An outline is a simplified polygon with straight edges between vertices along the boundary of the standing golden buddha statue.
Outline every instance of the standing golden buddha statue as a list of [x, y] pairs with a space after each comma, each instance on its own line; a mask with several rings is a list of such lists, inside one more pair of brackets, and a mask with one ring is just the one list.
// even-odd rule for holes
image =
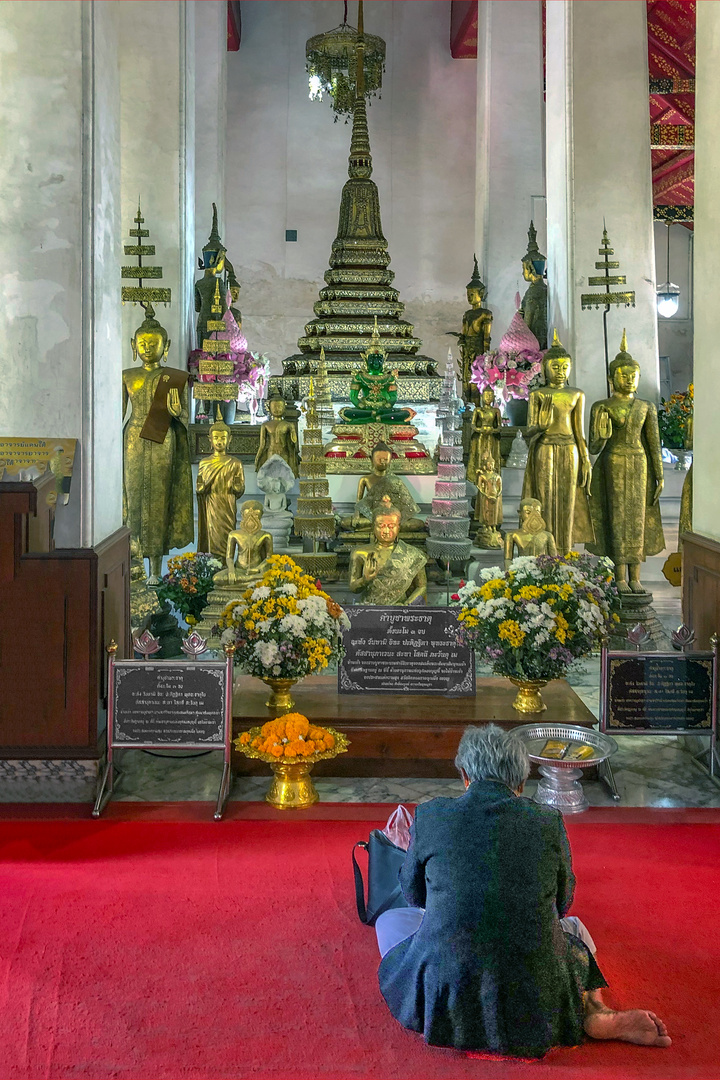
[[477, 355], [489, 353], [493, 316], [491, 310], [483, 306], [486, 288], [480, 277], [476, 255], [474, 258], [474, 268], [472, 277], [466, 287], [467, 300], [471, 307], [464, 313], [461, 334], [457, 335], [461, 354], [460, 366], [462, 381], [462, 392], [465, 402], [478, 399], [477, 389], [471, 381], [472, 365]]
[[576, 543], [590, 543], [594, 537], [589, 510], [588, 497], [591, 475], [591, 465], [583, 431], [584, 395], [578, 388], [566, 385], [573, 361], [562, 345], [555, 330], [552, 346], [545, 355], [543, 362], [545, 385], [530, 392], [528, 415], [529, 448], [522, 493], [523, 499], [534, 498], [541, 502], [548, 531], [554, 536], [558, 554], [567, 554]]
[[482, 458], [486, 451], [490, 453], [498, 472], [502, 465], [501, 459], [500, 436], [502, 421], [500, 410], [496, 403], [494, 392], [491, 387], [487, 387], [482, 391], [481, 402], [474, 408], [471, 427], [470, 446], [466, 476], [469, 482], [475, 485], [477, 474]]
[[620, 351], [608, 369], [613, 390], [610, 397], [592, 404], [590, 421], [589, 450], [598, 455], [594, 469], [591, 490], [591, 508], [596, 542], [586, 545], [593, 554], [608, 556], [614, 562], [617, 588], [621, 592], [645, 592], [640, 580], [640, 567], [646, 556], [656, 554], [664, 549], [665, 543], [658, 504], [664, 481], [657, 411], [653, 403], [636, 397], [640, 376], [640, 366], [628, 352], [626, 336], [624, 331]]
[[130, 532], [134, 556], [149, 559], [150, 571], [149, 584], [159, 584], [163, 555], [192, 543], [194, 536], [192, 497], [192, 478], [188, 437], [188, 373], [175, 368], [161, 368], [161, 361], [166, 361], [170, 345], [167, 332], [155, 318], [151, 303], [145, 306], [146, 317], [131, 340], [133, 358], [142, 360], [142, 367], [123, 370], [123, 417], [130, 403], [132, 410], [124, 428], [123, 499], [123, 515]]
[[209, 429], [209, 439], [213, 452], [211, 456], [203, 458], [199, 462], [196, 488], [198, 507], [198, 551], [211, 553], [222, 560], [226, 557], [228, 535], [236, 528], [237, 512], [237, 501], [245, 492], [245, 482], [243, 466], [239, 458], [230, 455], [231, 429], [220, 419], [218, 407], [218, 419]]
[[273, 455], [278, 455], [289, 465], [296, 477], [298, 473], [298, 455], [297, 432], [294, 424], [284, 419], [286, 404], [284, 399], [279, 393], [273, 392], [267, 400], [267, 408], [270, 418], [261, 425], [259, 445], [255, 460], [256, 473]]
[[480, 523], [475, 538], [475, 545], [480, 548], [490, 550], [503, 547], [503, 542], [500, 527], [503, 523], [502, 488], [502, 479], [494, 460], [489, 450], [486, 450], [482, 456], [475, 480], [477, 495], [474, 519]]

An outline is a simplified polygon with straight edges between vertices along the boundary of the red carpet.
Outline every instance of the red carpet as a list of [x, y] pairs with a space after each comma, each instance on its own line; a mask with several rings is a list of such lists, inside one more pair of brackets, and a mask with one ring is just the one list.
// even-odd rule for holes
[[540, 1063], [477, 1059], [456, 1052], [431, 1049], [389, 1017], [377, 987], [375, 933], [359, 923], [354, 906], [349, 850], [381, 817], [365, 806], [366, 820], [251, 819], [185, 822], [100, 820], [4, 820], [0, 825], [0, 1077], [4, 1080], [71, 1078], [310, 1080], [516, 1078], [599, 1078], [714, 1078], [720, 1075], [716, 1014], [720, 991], [720, 934], [718, 923], [720, 831], [705, 812], [679, 819], [678, 812], [643, 812], [649, 824], [628, 824], [621, 809], [568, 822], [579, 885], [574, 912], [584, 918], [594, 937], [615, 1005], [650, 1007], [666, 1021], [675, 1042], [667, 1051], [598, 1042], [551, 1053]]

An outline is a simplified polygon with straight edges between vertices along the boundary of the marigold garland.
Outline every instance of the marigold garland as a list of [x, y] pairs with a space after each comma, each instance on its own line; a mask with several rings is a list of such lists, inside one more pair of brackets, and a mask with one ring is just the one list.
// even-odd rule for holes
[[[275, 760], [286, 759], [306, 759], [327, 753], [337, 748], [336, 736], [327, 728], [311, 724], [307, 717], [299, 713], [292, 712], [267, 722], [260, 728], [241, 733], [235, 741], [236, 748], [243, 753], [250, 748]], [[346, 748], [340, 745], [337, 752], [341, 752]]]

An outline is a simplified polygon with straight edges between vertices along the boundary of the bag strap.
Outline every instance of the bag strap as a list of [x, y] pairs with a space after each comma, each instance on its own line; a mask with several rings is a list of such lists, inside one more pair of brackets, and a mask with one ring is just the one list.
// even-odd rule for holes
[[358, 915], [361, 921], [366, 925], [368, 925], [367, 913], [364, 892], [364, 885], [362, 875], [355, 856], [355, 848], [359, 847], [368, 852], [368, 842], [360, 841], [353, 846], [352, 857], [355, 884], [356, 900]]

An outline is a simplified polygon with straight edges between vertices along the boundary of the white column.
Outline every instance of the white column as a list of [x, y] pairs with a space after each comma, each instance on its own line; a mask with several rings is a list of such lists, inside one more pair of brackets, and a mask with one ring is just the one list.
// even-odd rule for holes
[[494, 312], [492, 344], [496, 348], [516, 309], [515, 293], [523, 295], [528, 284], [523, 280], [521, 261], [527, 250], [529, 224], [533, 216], [541, 251], [545, 252], [544, 187], [544, 135], [542, 81], [542, 33], [540, 0], [487, 0], [479, 6], [476, 207], [476, 249], [482, 278], [488, 287], [487, 304]]
[[549, 327], [556, 326], [563, 343], [576, 360], [573, 382], [585, 391], [588, 404], [607, 395], [601, 310], [581, 311], [581, 293], [601, 290], [587, 285], [588, 276], [600, 273], [594, 268], [602, 238], [603, 218], [627, 285], [614, 288], [635, 290], [636, 308], [612, 308], [608, 316], [610, 360], [618, 352], [623, 326], [627, 328], [629, 348], [642, 367], [641, 396], [657, 399], [659, 385], [648, 92], [646, 6], [643, 0], [548, 0], [546, 7], [546, 124]]
[[[156, 256], [148, 261], [163, 268], [163, 279], [156, 284], [172, 288], [171, 308], [157, 307], [156, 316], [167, 329], [171, 340], [169, 364], [185, 369], [191, 341], [195, 255], [194, 198], [195, 168], [194, 136], [195, 132], [195, 6], [185, 0], [168, 0], [150, 4], [137, 0], [124, 0], [116, 5], [120, 31], [120, 82], [122, 162], [122, 243], [126, 244], [140, 198], [150, 242], [156, 245]], [[142, 308], [126, 304], [123, 310], [123, 367], [132, 366], [129, 339], [143, 318]], [[122, 261], [132, 264], [136, 260], [129, 256]]]
[[720, 360], [717, 347], [717, 252], [720, 241], [720, 146], [717, 139], [717, 114], [720, 107], [720, 8], [715, 4], [698, 4], [697, 9], [696, 43], [695, 207], [693, 293], [694, 319], [694, 372], [695, 406], [694, 410], [693, 531], [720, 542], [720, 499], [718, 495], [718, 478], [720, 474], [720, 440], [718, 436], [718, 388], [720, 384]]
[[92, 546], [122, 526], [122, 451], [120, 382], [119, 227], [119, 107], [115, 4], [61, 0], [49, 6], [13, 0], [0, 8], [0, 95], [3, 105], [0, 121], [0, 217], [0, 355], [3, 361], [3, 392], [0, 398], [0, 432], [12, 436], [55, 436], [80, 440], [69, 505], [57, 541], [66, 546]]
[[[227, 5], [225, 0], [193, 0], [192, 6], [195, 12], [195, 256], [199, 256], [210, 232], [212, 220], [212, 203], [217, 204], [220, 234], [227, 247], [227, 229], [225, 187], [226, 100], [227, 94]], [[228, 252], [229, 258], [233, 262], [233, 252]], [[239, 262], [235, 272], [240, 270]]]

